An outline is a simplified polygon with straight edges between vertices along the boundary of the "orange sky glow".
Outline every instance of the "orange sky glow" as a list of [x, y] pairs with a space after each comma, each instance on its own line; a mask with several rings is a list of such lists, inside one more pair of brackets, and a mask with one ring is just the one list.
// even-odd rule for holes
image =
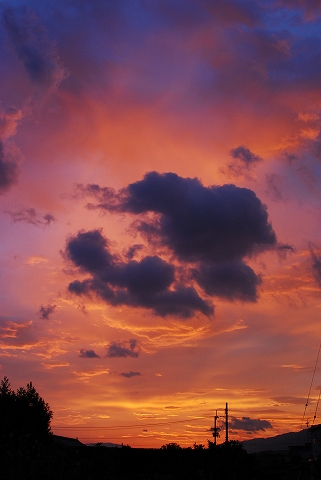
[[321, 384], [321, 363], [314, 371], [321, 338], [321, 113], [320, 51], [321, 47], [321, 2], [270, 0], [251, 2], [240, 0], [88, 1], [4, 0], [1, 4], [0, 60], [2, 75], [0, 90], [0, 285], [0, 376], [8, 376], [14, 390], [31, 381], [53, 411], [52, 430], [55, 434], [79, 438], [84, 443], [109, 442], [137, 447], [157, 447], [173, 441], [185, 447], [212, 440], [213, 417], [217, 411], [224, 441], [224, 407], [229, 404], [230, 438], [240, 440], [277, 435], [321, 422], [318, 401]]

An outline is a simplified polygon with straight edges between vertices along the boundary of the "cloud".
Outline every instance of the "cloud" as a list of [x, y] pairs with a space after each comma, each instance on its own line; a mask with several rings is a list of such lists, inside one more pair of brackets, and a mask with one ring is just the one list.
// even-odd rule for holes
[[234, 418], [236, 417], [231, 417], [229, 421], [229, 428], [230, 428], [234, 430], [243, 430], [249, 432], [253, 432], [264, 431], [267, 429], [273, 428], [270, 422], [266, 420], [254, 419], [249, 418], [251, 417], [242, 417], [242, 419]]
[[261, 158], [253, 153], [247, 148], [244, 146], [239, 146], [239, 147], [232, 149], [231, 149], [230, 153], [233, 158], [238, 160], [244, 164], [244, 165], [249, 166], [255, 164], [260, 161], [261, 161]]
[[101, 230], [94, 230], [92, 231], [80, 231], [75, 237], [71, 237], [67, 242], [66, 250], [66, 254], [69, 259], [84, 272], [89, 272], [93, 274], [98, 274], [105, 271], [105, 270], [113, 265], [114, 261], [113, 257], [108, 250], [108, 240], [102, 236]]
[[17, 211], [12, 211], [8, 210], [4, 212], [7, 213], [11, 216], [14, 223], [21, 221], [36, 226], [49, 226], [53, 222], [57, 220], [52, 214], [48, 213], [44, 215], [39, 215], [34, 208], [23, 208]]
[[282, 201], [286, 200], [284, 198], [284, 189], [285, 191], [284, 178], [280, 175], [275, 173], [271, 173], [266, 175], [266, 179], [267, 191], [268, 195], [276, 202]]
[[320, 0], [278, 0], [278, 5], [281, 5], [287, 8], [300, 9], [307, 20], [314, 20], [321, 15], [321, 4]]
[[[133, 183], [118, 192], [114, 192], [110, 189], [99, 189], [96, 185], [94, 194], [98, 196], [100, 203], [90, 207], [136, 215], [152, 212], [156, 216], [150, 221], [144, 220], [136, 222], [134, 226], [143, 235], [150, 240], [166, 246], [182, 260], [187, 261], [222, 261], [239, 259], [256, 251], [270, 248], [276, 245], [276, 236], [269, 221], [266, 207], [250, 189], [240, 188], [233, 185], [214, 186], [206, 187], [196, 178], [183, 178], [174, 173], [160, 174], [156, 172], [147, 173], [143, 180]], [[89, 185], [82, 190], [87, 190], [88, 194], [93, 195], [93, 186]]]
[[251, 152], [247, 147], [241, 145], [238, 147], [231, 150], [230, 153], [234, 160], [233, 162], [227, 165], [227, 173], [235, 177], [239, 177], [239, 176], [243, 175], [247, 176], [258, 162], [263, 161], [260, 157]]
[[39, 341], [35, 337], [35, 333], [32, 321], [26, 321], [20, 320], [13, 318], [0, 317], [0, 336], [1, 342], [7, 345], [17, 346], [18, 347], [22, 345], [35, 345]]
[[108, 347], [106, 357], [112, 358], [119, 357], [123, 357], [125, 358], [129, 356], [130, 357], [137, 358], [139, 355], [139, 346], [136, 339], [130, 339], [129, 341], [117, 342], [111, 342]]
[[57, 305], [53, 304], [49, 304], [46, 306], [41, 305], [39, 312], [41, 320], [42, 319], [49, 319], [49, 316], [54, 312], [57, 307]]
[[279, 404], [288, 405], [286, 404], [300, 405], [302, 405], [301, 406], [306, 404], [306, 397], [285, 396], [284, 396], [276, 396], [272, 398]]
[[242, 301], [255, 302], [258, 297], [257, 288], [262, 282], [261, 276], [256, 274], [250, 267], [243, 262], [239, 261], [240, 262], [231, 262], [215, 264], [216, 263], [202, 263], [199, 270], [194, 269], [194, 277], [207, 294], [217, 296], [229, 300], [233, 300], [237, 299]]
[[80, 350], [80, 354], [79, 356], [83, 358], [100, 358], [100, 356], [93, 350], [88, 350], [82, 349]]
[[129, 248], [125, 254], [125, 256], [128, 260], [132, 260], [136, 254], [138, 252], [144, 249], [144, 245], [140, 244], [135, 244], [130, 247]]
[[22, 10], [7, 8], [2, 13], [2, 21], [12, 45], [19, 59], [23, 64], [31, 81], [42, 89], [49, 91], [57, 87], [66, 74], [61, 64], [54, 44], [49, 39], [46, 31], [35, 14], [27, 10]]
[[98, 229], [87, 232], [81, 231], [74, 237], [68, 238], [64, 256], [72, 261], [80, 270], [91, 274], [93, 276], [82, 281], [76, 280], [70, 283], [68, 287], [68, 291], [79, 296], [84, 295], [90, 297], [93, 293], [111, 305], [124, 305], [147, 308], [152, 310], [154, 314], [164, 317], [168, 315], [174, 315], [184, 318], [189, 318], [197, 311], [209, 315], [213, 313], [213, 307], [199, 296], [196, 290], [192, 287], [175, 283], [175, 267], [157, 256], [147, 256], [139, 261], [131, 260], [126, 263], [121, 261], [109, 251], [109, 242]]
[[5, 139], [11, 136], [15, 135], [18, 122], [22, 117], [22, 111], [14, 107], [10, 107], [5, 110], [0, 107], [0, 138]]
[[310, 245], [310, 252], [312, 260], [312, 267], [314, 276], [316, 281], [321, 288], [321, 255], [318, 255], [315, 251], [312, 245]]
[[[267, 208], [251, 190], [230, 185], [204, 187], [197, 178], [183, 178], [174, 173], [164, 173], [150, 172], [140, 181], [131, 184], [117, 192], [111, 188], [94, 185], [78, 185], [77, 190], [83, 196], [93, 197], [97, 202], [86, 205], [90, 209], [99, 209], [115, 213], [127, 213], [138, 218], [132, 224], [132, 229], [143, 236], [153, 247], [165, 249], [179, 262], [193, 264], [192, 279], [198, 283], [209, 296], [217, 296], [232, 301], [236, 300], [254, 302], [258, 299], [258, 288], [263, 280], [245, 262], [245, 258], [269, 249], [277, 249], [276, 235], [268, 219]], [[153, 308], [158, 315], [175, 314], [185, 317], [191, 316], [196, 310], [208, 315], [213, 313], [213, 307], [204, 301], [190, 284], [174, 284], [174, 266], [165, 264], [159, 257], [147, 257], [139, 262], [130, 262], [126, 264], [112, 265], [111, 254], [106, 253], [107, 241], [100, 238], [98, 242], [102, 260], [97, 262], [101, 269], [103, 264], [109, 271], [109, 280], [107, 272], [98, 279], [75, 282], [69, 286], [70, 291], [80, 294], [88, 294], [94, 290], [111, 302], [118, 303], [120, 297], [109, 288], [112, 284], [128, 288], [129, 297], [122, 301], [129, 305], [139, 304], [148, 308]], [[159, 281], [164, 280], [163, 289], [155, 288], [153, 297], [143, 298], [141, 289], [139, 299], [128, 282], [120, 284], [120, 271], [124, 277], [135, 279], [139, 274], [145, 283], [144, 288], [147, 293], [153, 284], [152, 276], [144, 275], [144, 270], [152, 272], [152, 268], [146, 267], [155, 264], [153, 275], [158, 271]], [[77, 265], [83, 269], [82, 261], [90, 262], [91, 255], [87, 255], [85, 260], [78, 260], [73, 252], [73, 243], [82, 242], [80, 232], [75, 239], [69, 241], [66, 249], [67, 255]], [[235, 156], [245, 158], [247, 162], [257, 162], [257, 157], [244, 147], [239, 147], [234, 152]], [[111, 280], [111, 271], [118, 275], [118, 280]], [[102, 278], [109, 282], [108, 288], [101, 283]], [[98, 254], [98, 243], [92, 257]], [[167, 284], [164, 277], [167, 270]], [[98, 236], [92, 231], [89, 235]]]
[[17, 183], [19, 170], [18, 165], [17, 158], [17, 151], [15, 150], [11, 151], [7, 149], [5, 149], [3, 144], [0, 140], [0, 194], [7, 192], [13, 184]]
[[120, 373], [120, 375], [126, 378], [131, 378], [135, 376], [141, 376], [141, 373], [139, 372], [129, 371], [131, 372], [126, 372]]

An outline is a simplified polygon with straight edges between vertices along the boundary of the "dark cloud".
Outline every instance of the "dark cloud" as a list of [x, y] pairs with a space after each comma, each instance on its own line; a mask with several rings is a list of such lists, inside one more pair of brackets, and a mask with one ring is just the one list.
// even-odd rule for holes
[[46, 31], [35, 14], [30, 13], [30, 11], [7, 8], [2, 13], [2, 21], [12, 45], [18, 57], [22, 62], [29, 76], [30, 80], [42, 88], [47, 90], [57, 86], [65, 76], [65, 72], [60, 63], [54, 44], [49, 39]]
[[229, 262], [225, 263], [211, 264], [202, 263], [199, 269], [193, 271], [196, 280], [200, 286], [204, 289], [207, 294], [216, 296], [230, 300], [239, 300], [249, 302], [256, 302], [258, 295], [257, 288], [262, 282], [260, 275], [256, 275], [254, 271], [249, 266], [239, 260], [238, 262]]
[[230, 155], [234, 158], [233, 162], [227, 164], [226, 168], [222, 168], [222, 172], [232, 177], [238, 177], [243, 176], [251, 178], [251, 175], [255, 165], [262, 160], [261, 158], [250, 151], [246, 146], [240, 146], [235, 148], [230, 151]]
[[310, 250], [312, 261], [312, 267], [314, 276], [316, 281], [321, 288], [321, 255], [316, 253], [312, 245], [310, 245]]
[[46, 306], [41, 305], [39, 312], [40, 316], [40, 318], [45, 319], [49, 319], [49, 316], [54, 312], [57, 307], [57, 305], [53, 304], [49, 304]]
[[79, 296], [84, 295], [89, 296], [96, 295], [111, 305], [126, 305], [136, 307], [142, 307], [150, 309], [157, 315], [161, 316], [174, 315], [184, 318], [189, 318], [197, 311], [209, 315], [213, 313], [213, 307], [207, 302], [201, 298], [193, 287], [175, 284], [175, 267], [157, 256], [146, 256], [141, 261], [130, 260], [126, 264], [110, 253], [108, 242], [99, 230], [81, 232], [68, 240], [64, 254], [68, 258], [83, 271], [89, 273], [93, 276], [82, 281], [76, 280], [68, 285], [68, 291]]
[[131, 372], [126, 372], [120, 373], [120, 375], [126, 378], [131, 378], [135, 376], [141, 376], [141, 373], [139, 372], [129, 371]]
[[88, 350], [82, 349], [80, 350], [80, 354], [79, 356], [83, 358], [100, 358], [100, 356], [93, 350]]
[[24, 208], [26, 209], [21, 209], [17, 211], [12, 211], [8, 210], [4, 212], [7, 213], [11, 216], [14, 223], [22, 221], [35, 226], [48, 226], [57, 219], [51, 214], [49, 213], [43, 215], [38, 214], [34, 208]]
[[247, 166], [249, 166], [255, 164], [260, 161], [261, 161], [261, 158], [250, 151], [247, 147], [243, 146], [239, 146], [239, 147], [232, 149], [231, 148], [230, 154], [233, 158], [238, 160]]
[[295, 248], [291, 245], [287, 244], [281, 244], [281, 242], [278, 246], [276, 251], [280, 259], [284, 260], [285, 259], [286, 259], [288, 254], [291, 254], [295, 252]]
[[94, 274], [98, 274], [103, 271], [112, 266], [114, 261], [112, 256], [108, 250], [108, 240], [102, 236], [101, 230], [95, 230], [91, 231], [80, 231], [77, 236], [71, 238], [67, 241], [66, 254], [73, 263], [84, 271]]
[[144, 249], [144, 245], [140, 244], [135, 244], [130, 247], [129, 248], [125, 254], [125, 256], [128, 260], [132, 260], [136, 254], [138, 252]]
[[139, 355], [139, 346], [137, 340], [133, 339], [128, 340], [130, 341], [116, 342], [111, 342], [108, 347], [106, 357], [112, 358], [117, 357], [132, 357], [137, 358]]
[[[110, 189], [107, 197], [103, 198], [105, 190], [96, 188], [98, 198], [105, 201], [91, 207], [100, 208], [110, 211], [126, 212], [137, 215], [149, 212], [156, 213], [154, 220], [136, 222], [134, 227], [149, 239], [169, 247], [181, 260], [190, 261], [228, 261], [241, 258], [254, 252], [276, 246], [276, 236], [269, 221], [266, 207], [251, 190], [230, 185], [204, 187], [197, 178], [183, 178], [174, 173], [160, 174], [156, 172], [149, 172], [143, 179], [112, 195]], [[92, 195], [92, 186], [88, 185], [85, 189]]]
[[[127, 213], [138, 217], [132, 224], [132, 229], [139, 233], [155, 247], [167, 248], [178, 261], [193, 263], [192, 276], [208, 295], [221, 297], [229, 300], [256, 301], [261, 278], [244, 261], [245, 257], [273, 248], [277, 248], [276, 236], [268, 219], [267, 208], [251, 190], [230, 185], [204, 187], [197, 178], [183, 178], [174, 173], [160, 174], [156, 172], [150, 172], [140, 181], [131, 184], [117, 192], [112, 189], [95, 185], [78, 185], [77, 188], [81, 195], [96, 198], [96, 203], [89, 204], [89, 209], [100, 209], [112, 212]], [[107, 240], [102, 240], [100, 233], [89, 232], [77, 235], [74, 240], [70, 240], [67, 246], [67, 255], [78, 267], [83, 267], [82, 263], [73, 252], [74, 243], [83, 243], [81, 235], [97, 236], [97, 247], [93, 256], [97, 255], [103, 259], [97, 263], [106, 266], [105, 273], [82, 282], [76, 281], [68, 287], [73, 293], [89, 295], [91, 291], [99, 292], [100, 296], [115, 304], [121, 303], [144, 306], [153, 309], [158, 315], [174, 314], [189, 318], [197, 310], [207, 315], [213, 313], [213, 307], [202, 299], [191, 285], [183, 285], [187, 278], [179, 285], [175, 283], [174, 268], [157, 257], [147, 257], [139, 262], [129, 261], [127, 265], [111, 261], [111, 255], [106, 253], [108, 245]], [[245, 158], [247, 162], [257, 162], [257, 157], [244, 147], [238, 147], [234, 152], [235, 156]], [[111, 290], [112, 286], [127, 288], [127, 297], [122, 292]], [[159, 277], [157, 283], [151, 278], [157, 273]], [[86, 261], [90, 263], [91, 254], [87, 254]], [[137, 250], [134, 246], [130, 255]], [[164, 282], [162, 289], [159, 282]]]
[[267, 429], [273, 428], [270, 422], [266, 420], [254, 419], [252, 419], [248, 417], [242, 417], [242, 419], [234, 418], [236, 417], [231, 417], [229, 421], [229, 428], [230, 428], [234, 430], [243, 430], [249, 432], [253, 432], [264, 431]]
[[0, 194], [8, 191], [11, 186], [17, 183], [19, 170], [18, 165], [15, 156], [9, 151], [5, 150], [2, 142], [0, 140]]

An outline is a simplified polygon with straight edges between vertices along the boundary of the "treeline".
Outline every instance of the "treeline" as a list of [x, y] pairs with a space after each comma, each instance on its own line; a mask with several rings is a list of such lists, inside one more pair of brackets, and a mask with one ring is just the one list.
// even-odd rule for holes
[[50, 435], [50, 422], [53, 414], [49, 406], [40, 396], [34, 387], [31, 382], [25, 387], [19, 388], [16, 392], [12, 389], [8, 378], [4, 377], [0, 384], [0, 445], [9, 445], [20, 444], [27, 441], [36, 441], [46, 442]]
[[0, 478], [8, 480], [146, 480], [298, 480], [310, 479], [312, 474], [315, 480], [320, 478], [320, 462], [304, 462], [299, 458], [290, 459], [281, 454], [249, 455], [241, 443], [233, 441], [216, 446], [212, 442], [208, 442], [208, 448], [195, 444], [193, 448], [182, 448], [176, 443], [168, 444], [159, 449], [137, 449], [126, 446], [122, 448], [107, 448], [98, 444], [92, 447], [85, 446], [67, 447], [49, 431], [52, 414], [49, 406], [39, 395], [31, 383], [15, 391], [12, 390], [8, 378], [4, 377], [0, 384]]
[[228, 445], [223, 445], [214, 449], [180, 449], [174, 450], [94, 447], [66, 447], [53, 441], [51, 445], [34, 442], [29, 443], [28, 449], [24, 446], [2, 451], [0, 464], [1, 478], [8, 480], [273, 480], [301, 480], [320, 479], [320, 465], [316, 463], [312, 472], [312, 463], [298, 459], [287, 460], [283, 454], [268, 453], [262, 455], [248, 454], [244, 451], [236, 451]]

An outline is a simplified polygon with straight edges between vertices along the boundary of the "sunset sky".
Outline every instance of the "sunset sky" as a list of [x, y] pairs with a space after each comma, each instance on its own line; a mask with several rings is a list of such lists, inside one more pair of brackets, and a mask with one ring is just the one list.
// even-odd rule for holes
[[230, 438], [241, 440], [272, 436], [321, 422], [321, 409], [315, 415], [321, 383], [321, 361], [315, 368], [321, 336], [321, 0], [2, 0], [0, 40], [0, 221], [1, 305], [0, 320], [0, 375], [8, 377], [14, 390], [31, 381], [53, 411], [52, 429], [55, 434], [80, 438], [84, 442], [112, 442], [154, 448], [173, 441], [183, 446], [208, 442], [216, 408], [222, 424], [226, 401], [229, 405]]

